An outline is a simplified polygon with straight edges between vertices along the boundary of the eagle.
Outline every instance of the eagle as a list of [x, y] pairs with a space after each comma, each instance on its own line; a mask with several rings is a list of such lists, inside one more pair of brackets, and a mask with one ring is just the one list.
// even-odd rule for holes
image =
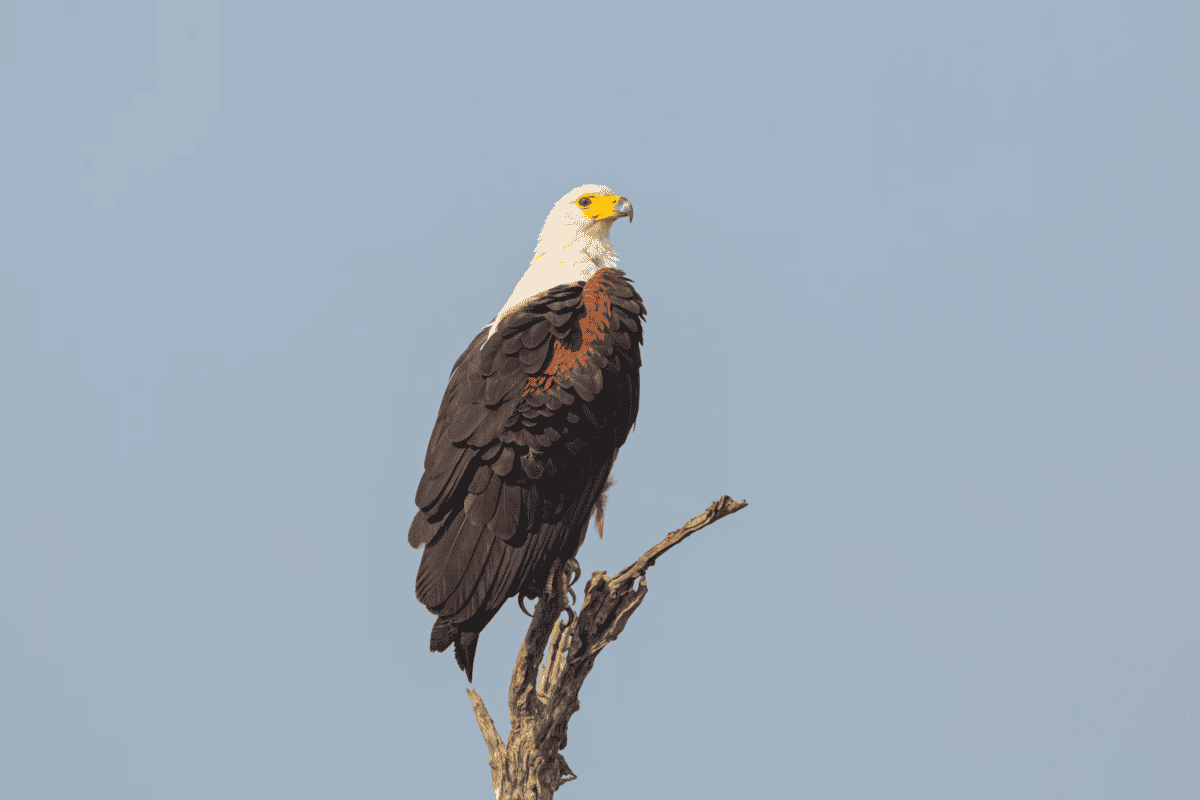
[[634, 216], [631, 202], [605, 186], [583, 185], [564, 195], [552, 208], [542, 228], [530, 265], [495, 318], [476, 335], [454, 364], [435, 421], [415, 499], [417, 508], [407, 539], [414, 548], [424, 546], [416, 581], [416, 597], [437, 617], [430, 636], [430, 652], [443, 652], [453, 643], [456, 662], [471, 683], [479, 634], [509, 598], [532, 599], [571, 590], [562, 581], [567, 574], [580, 574], [576, 557], [594, 513], [602, 537], [605, 496], [615, 458], [635, 423], [638, 410], [640, 355], [646, 310], [609, 241], [613, 222]]

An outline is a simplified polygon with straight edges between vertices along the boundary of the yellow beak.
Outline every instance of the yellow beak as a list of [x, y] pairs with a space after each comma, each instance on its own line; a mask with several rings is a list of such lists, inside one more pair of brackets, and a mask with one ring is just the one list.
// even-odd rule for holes
[[582, 209], [592, 220], [599, 220], [616, 219], [622, 217], [628, 217], [631, 223], [633, 216], [633, 207], [626, 197], [619, 196], [595, 196], [590, 205]]

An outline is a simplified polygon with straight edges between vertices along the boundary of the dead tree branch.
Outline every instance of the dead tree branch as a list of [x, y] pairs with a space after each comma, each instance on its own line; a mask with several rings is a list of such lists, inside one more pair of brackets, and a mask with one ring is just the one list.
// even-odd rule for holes
[[[517, 658], [509, 689], [510, 733], [507, 744], [503, 742], [477, 691], [468, 691], [480, 729], [488, 748], [496, 800], [549, 800], [563, 783], [576, 778], [560, 752], [567, 746], [567, 725], [580, 706], [578, 695], [601, 650], [617, 638], [648, 591], [646, 573], [659, 557], [697, 531], [749, 505], [725, 496], [662, 540], [631, 565], [609, 578], [606, 572], [594, 572], [588, 582], [580, 612], [568, 624], [559, 619], [565, 607], [565, 588], [539, 600]], [[539, 673], [539, 661], [549, 642], [549, 651]], [[562, 569], [555, 569], [556, 581], [563, 581]]]

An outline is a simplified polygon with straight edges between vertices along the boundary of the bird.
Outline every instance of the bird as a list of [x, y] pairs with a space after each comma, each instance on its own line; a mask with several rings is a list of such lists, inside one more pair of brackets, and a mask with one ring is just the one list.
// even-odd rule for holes
[[456, 663], [471, 683], [479, 635], [508, 599], [539, 599], [569, 590], [559, 577], [580, 572], [576, 557], [593, 515], [602, 537], [606, 496], [614, 460], [634, 425], [638, 412], [645, 305], [618, 262], [608, 236], [615, 220], [634, 217], [631, 201], [605, 186], [588, 184], [566, 193], [553, 206], [541, 230], [531, 263], [498, 313], [472, 340], [453, 365], [427, 448], [408, 540], [413, 548], [424, 546], [416, 579], [416, 597], [437, 617], [430, 635], [430, 652], [443, 652], [453, 644]]

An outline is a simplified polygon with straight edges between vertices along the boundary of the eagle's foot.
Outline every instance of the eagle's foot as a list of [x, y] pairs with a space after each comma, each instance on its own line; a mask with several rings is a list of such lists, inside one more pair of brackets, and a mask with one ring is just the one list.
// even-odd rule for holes
[[576, 615], [572, 607], [577, 598], [575, 593], [571, 587], [580, 577], [582, 573], [581, 565], [574, 557], [564, 563], [562, 570], [556, 569], [552, 570], [545, 587], [545, 596], [556, 598], [568, 615], [568, 625], [574, 622]]
[[569, 574], [570, 576], [566, 583], [566, 590], [570, 597], [570, 603], [573, 604], [577, 599], [576, 595], [571, 587], [579, 580], [582, 574], [582, 567], [575, 558], [571, 558], [566, 563], [564, 567], [564, 575]]

